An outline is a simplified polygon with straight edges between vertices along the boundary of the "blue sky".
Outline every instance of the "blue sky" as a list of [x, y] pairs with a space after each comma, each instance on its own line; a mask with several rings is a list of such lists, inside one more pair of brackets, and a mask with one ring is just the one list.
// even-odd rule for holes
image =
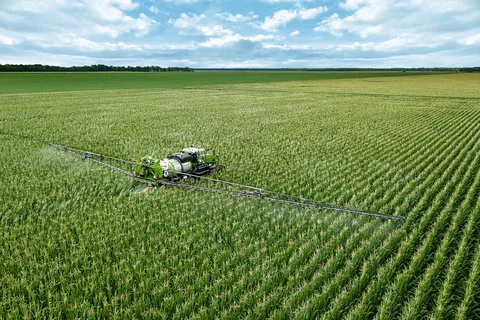
[[36, 63], [67, 66], [96, 64], [119, 65], [145, 65], [205, 67], [283, 67], [287, 68], [308, 67], [451, 67], [480, 65], [480, 0], [445, 0], [441, 1], [421, 0], [297, 0], [113, 0], [0, 0], [0, 64], [13, 63]]

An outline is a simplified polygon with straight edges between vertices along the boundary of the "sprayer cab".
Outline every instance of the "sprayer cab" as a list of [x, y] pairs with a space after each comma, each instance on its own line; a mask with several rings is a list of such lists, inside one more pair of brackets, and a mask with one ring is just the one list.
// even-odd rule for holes
[[144, 157], [140, 163], [134, 167], [134, 174], [143, 178], [157, 180], [162, 178], [170, 180], [178, 178], [180, 174], [188, 174], [198, 176], [204, 175], [216, 170], [218, 164], [219, 156], [213, 151], [202, 148], [197, 148], [193, 146], [191, 147], [182, 149], [180, 152], [168, 155], [167, 157], [161, 160], [153, 159], [150, 157]]
[[218, 157], [213, 150], [207, 150], [203, 148], [197, 148], [192, 146], [192, 147], [182, 149], [182, 153], [188, 154], [192, 156], [193, 160], [193, 162], [199, 165], [206, 163], [212, 164], [216, 164], [218, 160]]

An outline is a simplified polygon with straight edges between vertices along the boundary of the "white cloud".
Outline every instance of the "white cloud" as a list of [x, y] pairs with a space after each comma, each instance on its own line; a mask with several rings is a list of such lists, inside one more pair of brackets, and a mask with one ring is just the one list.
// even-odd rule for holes
[[154, 6], [150, 6], [152, 7], [149, 7], [149, 11], [155, 14], [158, 14], [160, 12], [158, 8]]
[[3, 35], [0, 34], [0, 44], [6, 45], [10, 46], [15, 45], [20, 43], [20, 41], [10, 37]]
[[280, 50], [291, 51], [320, 52], [327, 52], [334, 55], [344, 53], [352, 54], [352, 52], [364, 52], [370, 54], [373, 52], [390, 53], [407, 51], [411, 49], [415, 50], [422, 49], [433, 49], [426, 51], [431, 51], [437, 49], [442, 46], [442, 42], [425, 43], [419, 44], [421, 37], [417, 36], [418, 37], [396, 37], [385, 41], [377, 42], [369, 41], [371, 42], [362, 42], [356, 41], [352, 43], [348, 44], [314, 43], [316, 44], [288, 44], [284, 43], [280, 44], [265, 44], [265, 48], [272, 48]]
[[199, 46], [210, 48], [217, 48], [232, 45], [241, 41], [259, 42], [263, 42], [263, 41], [275, 39], [275, 36], [271, 35], [263, 35], [261, 34], [253, 36], [247, 37], [249, 36], [243, 36], [239, 34], [230, 33], [221, 37], [211, 38]]
[[137, 19], [129, 17], [125, 17], [122, 19], [124, 23], [113, 25], [104, 25], [98, 24], [94, 27], [97, 33], [106, 35], [112, 38], [117, 38], [120, 34], [125, 33], [131, 31], [135, 31], [135, 35], [139, 37], [147, 34], [156, 22], [145, 15], [146, 14], [141, 13]]
[[299, 18], [302, 20], [308, 20], [313, 19], [320, 15], [322, 13], [327, 11], [328, 10], [327, 7], [316, 7], [318, 8], [314, 8], [301, 10], [298, 11]]
[[170, 18], [168, 22], [173, 25], [177, 28], [182, 29], [191, 29], [196, 28], [199, 26], [199, 22], [206, 18], [205, 14], [198, 15], [194, 14], [190, 14], [182, 13], [178, 19], [174, 19]]
[[395, 52], [403, 50], [410, 48], [435, 48], [441, 45], [440, 43], [428, 43], [420, 44], [418, 43], [420, 39], [416, 37], [412, 38], [397, 37], [381, 42], [369, 42], [363, 43], [359, 42], [355, 42], [351, 44], [347, 44], [331, 45], [327, 47], [329, 50], [342, 51], [365, 51], [388, 52]]
[[[214, 25], [210, 25], [205, 14], [198, 15], [190, 13], [191, 14], [182, 13], [178, 19], [169, 19], [169, 23], [182, 30], [180, 34], [197, 35], [201, 35], [207, 38], [204, 42], [198, 44], [200, 47], [213, 48], [217, 48], [230, 46], [241, 41], [260, 42], [277, 38], [272, 35], [268, 35], [244, 36], [224, 27], [218, 24]], [[229, 15], [224, 13], [219, 15], [226, 19], [239, 19], [238, 15]], [[252, 11], [249, 14], [250, 17], [256, 17]]]
[[[469, 46], [477, 44], [480, 44], [480, 33], [472, 36], [468, 36], [464, 38], [459, 40], [458, 42], [463, 45]], [[0, 41], [1, 43], [1, 39]]]
[[298, 18], [302, 20], [310, 20], [315, 18], [322, 13], [327, 11], [329, 9], [325, 7], [320, 7], [308, 9], [292, 10], [280, 10], [275, 12], [273, 16], [267, 16], [262, 24], [258, 25], [261, 29], [272, 32], [276, 32], [281, 26], [285, 26], [286, 24], [294, 19]]
[[284, 26], [287, 23], [296, 18], [297, 14], [296, 10], [282, 10], [275, 12], [273, 16], [272, 17], [268, 16], [266, 17], [264, 22], [260, 25], [260, 28], [265, 30], [268, 31], [277, 31], [280, 26]]
[[[200, 12], [178, 11], [181, 6], [201, 0], [161, 0], [155, 1], [123, 0], [0, 0], [0, 60], [4, 63], [43, 63], [64, 65], [102, 63], [108, 64], [159, 65], [218, 66], [278, 67], [284, 65], [295, 67], [322, 66], [338, 67], [387, 66], [453, 66], [478, 65], [480, 61], [480, 0], [446, 0], [439, 2], [423, 0], [339, 0], [339, 12], [323, 16], [327, 8], [310, 3], [327, 3], [327, 1], [277, 0], [262, 0], [269, 3], [283, 3], [263, 20], [251, 11], [250, 3], [214, 0], [202, 1], [221, 6], [225, 10]], [[152, 33], [159, 24], [153, 17], [157, 14], [170, 15], [168, 32]], [[309, 21], [317, 31], [326, 33], [311, 37], [303, 21]], [[348, 34], [349, 38], [335, 39], [328, 34], [340, 36]], [[249, 26], [257, 27], [258, 35]], [[293, 29], [281, 29], [286, 25]]]
[[358, 35], [363, 39], [373, 35], [380, 35], [394, 37], [408, 34], [413, 36], [419, 33], [424, 34], [424, 41], [430, 39], [433, 34], [447, 34], [474, 28], [479, 26], [480, 20], [480, 2], [469, 0], [447, 0], [439, 2], [434, 2], [427, 0], [346, 0], [338, 5], [342, 8], [351, 12], [342, 18], [336, 13], [321, 21], [314, 30], [320, 32], [327, 32], [340, 37], [346, 32]]
[[263, 2], [272, 3], [272, 4], [285, 3], [295, 3], [308, 2], [312, 2], [315, 0], [263, 0]]
[[112, 5], [118, 5], [120, 9], [125, 10], [133, 10], [139, 7], [139, 4], [131, 1], [132, 0], [103, 0], [103, 2], [108, 3], [109, 3]]
[[83, 37], [105, 35], [114, 39], [122, 34], [132, 32], [139, 36], [147, 34], [158, 23], [143, 13], [135, 17], [127, 12], [138, 8], [139, 4], [131, 0], [78, 0], [74, 1], [60, 0], [45, 0], [40, 3], [30, 0], [3, 0], [0, 16], [7, 15], [21, 17], [13, 21], [3, 20], [11, 27], [18, 29], [20, 39], [25, 38], [34, 33], [44, 32], [42, 34], [75, 33]]
[[205, 43], [199, 44], [203, 47], [213, 48], [216, 47], [223, 47], [229, 45], [230, 45], [239, 41], [242, 40], [242, 36], [238, 34], [232, 34], [222, 37], [208, 39]]
[[164, 0], [165, 2], [177, 4], [190, 4], [199, 2], [201, 0]]
[[245, 22], [253, 20], [259, 17], [257, 16], [259, 15], [255, 15], [254, 12], [250, 12], [246, 15], [238, 14], [233, 15], [233, 14], [226, 12], [222, 12], [224, 13], [219, 13], [215, 15], [219, 17], [219, 18], [226, 21], [235, 22]]
[[199, 29], [205, 36], [214, 37], [228, 36], [233, 34], [233, 32], [232, 31], [228, 29], [224, 29], [221, 25], [216, 25], [213, 27], [206, 26], [204, 27], [198, 27], [198, 31]]
[[347, 10], [357, 10], [360, 6], [365, 4], [368, 3], [368, 0], [347, 0], [344, 2], [339, 3], [339, 7], [344, 9]]
[[96, 42], [80, 37], [71, 37], [73, 38], [59, 39], [54, 45], [48, 42], [39, 44], [41, 47], [48, 48], [61, 48], [76, 49], [82, 52], [91, 52], [114, 51], [126, 50], [133, 51], [142, 51], [145, 49], [141, 46], [137, 45], [129, 45], [122, 42], [113, 43], [111, 42]]
[[142, 36], [146, 35], [157, 22], [156, 21], [151, 19], [143, 13], [142, 12], [136, 20], [135, 18], [135, 23], [133, 28], [131, 29], [136, 31], [136, 36]]

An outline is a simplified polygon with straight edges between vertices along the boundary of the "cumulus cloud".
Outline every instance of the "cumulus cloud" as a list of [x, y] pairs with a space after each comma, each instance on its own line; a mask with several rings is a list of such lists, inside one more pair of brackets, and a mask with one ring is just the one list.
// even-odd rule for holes
[[174, 19], [170, 18], [168, 22], [177, 28], [182, 29], [193, 29], [199, 26], [200, 21], [201, 21], [206, 18], [206, 14], [195, 15], [197, 14], [191, 14], [181, 13], [180, 17], [178, 19]]
[[[181, 13], [178, 19], [169, 19], [169, 23], [175, 27], [182, 30], [182, 32], [193, 35], [202, 36], [207, 39], [199, 44], [200, 47], [214, 48], [227, 47], [242, 42], [256, 43], [278, 38], [271, 35], [266, 35], [258, 34], [254, 36], [245, 36], [225, 28], [221, 24], [212, 25], [210, 24], [205, 14], [198, 15], [194, 14]], [[230, 18], [227, 14], [225, 17]]]
[[358, 35], [363, 39], [374, 35], [391, 36], [389, 37], [423, 34], [426, 41], [433, 36], [441, 34], [447, 36], [464, 30], [479, 28], [480, 24], [480, 2], [468, 0], [447, 0], [440, 2], [432, 2], [428, 0], [405, 0], [401, 1], [393, 0], [347, 0], [338, 5], [349, 13], [344, 18], [335, 13], [320, 22], [314, 30], [318, 32], [327, 32], [340, 37], [346, 32]]
[[303, 20], [310, 20], [315, 18], [322, 13], [327, 11], [329, 9], [324, 6], [323, 7], [311, 8], [312, 9], [287, 10], [283, 9], [275, 12], [273, 16], [267, 16], [264, 21], [264, 22], [259, 25], [260, 28], [267, 31], [276, 32], [280, 27], [284, 26], [289, 22], [297, 18]]
[[161, 11], [156, 7], [154, 6], [150, 6], [149, 9], [149, 11], [155, 14], [157, 14]]
[[0, 9], [0, 16], [17, 16], [16, 20], [3, 20], [6, 27], [13, 28], [18, 31], [17, 37], [26, 38], [33, 33], [37, 33], [41, 31], [45, 34], [49, 33], [55, 35], [60, 33], [69, 34], [74, 33], [81, 36], [104, 35], [115, 38], [122, 34], [132, 32], [138, 36], [142, 36], [150, 32], [157, 23], [154, 19], [149, 18], [146, 14], [142, 13], [135, 16], [128, 13], [139, 7], [138, 3], [131, 0], [105, 0], [101, 1], [91, 0], [79, 0], [75, 1], [59, 0], [45, 0], [40, 3], [27, 0], [5, 0]]
[[272, 3], [272, 4], [285, 3], [295, 3], [308, 2], [312, 2], [315, 0], [263, 0], [263, 2]]
[[278, 31], [279, 26], [284, 26], [284, 25], [297, 17], [297, 13], [296, 10], [282, 10], [275, 12], [273, 16], [268, 16], [266, 17], [264, 22], [260, 25], [260, 28], [269, 31]]
[[0, 44], [7, 45], [9, 46], [14, 45], [19, 43], [21, 42], [17, 40], [11, 37], [10, 37], [3, 35], [0, 34]]
[[368, 3], [368, 0], [347, 0], [343, 2], [341, 2], [339, 3], [339, 7], [344, 9], [347, 10], [357, 10], [360, 6], [365, 4]]
[[166, 2], [176, 4], [190, 4], [199, 2], [201, 0], [163, 0]]
[[253, 36], [243, 36], [239, 34], [236, 34], [232, 32], [224, 35], [220, 37], [210, 38], [199, 46], [211, 48], [216, 48], [228, 46], [238, 43], [242, 41], [253, 43], [266, 41], [267, 40], [271, 40], [275, 38], [273, 35], [263, 35], [261, 34]]
[[213, 27], [206, 26], [202, 27], [198, 27], [198, 31], [199, 30], [206, 36], [212, 37], [212, 36], [216, 37], [227, 36], [231, 35], [234, 33], [232, 31], [228, 29], [224, 29], [223, 26], [219, 25], [216, 25]]
[[123, 42], [111, 43], [113, 42], [97, 42], [89, 40], [85, 38], [79, 37], [71, 37], [73, 38], [60, 39], [54, 44], [46, 42], [38, 44], [42, 47], [47, 48], [66, 48], [70, 50], [74, 49], [83, 52], [92, 52], [115, 51], [143, 51], [145, 47], [138, 45], [134, 45], [126, 44]]
[[302, 20], [306, 20], [313, 19], [320, 15], [322, 13], [327, 11], [328, 10], [327, 7], [323, 6], [325, 7], [320, 7], [308, 9], [299, 10], [298, 13], [299, 18]]
[[254, 12], [250, 12], [246, 15], [238, 14], [233, 15], [233, 14], [226, 12], [222, 12], [224, 13], [220, 13], [216, 14], [216, 16], [223, 20], [231, 22], [245, 22], [253, 20], [259, 17], [257, 16], [259, 15], [254, 14]]
[[[326, 15], [327, 7], [310, 4], [314, 0], [259, 0], [267, 3], [278, 4], [273, 12], [265, 14], [265, 3], [253, 12], [249, 12], [248, 3], [228, 1], [172, 0], [144, 1], [138, 0], [0, 0], [0, 60], [4, 63], [43, 63], [67, 65], [96, 63], [142, 65], [182, 65], [208, 67], [215, 61], [215, 66], [277, 67], [282, 66], [300, 67], [317, 66], [341, 67], [447, 66], [480, 65], [480, 2], [471, 0], [448, 0], [437, 2], [422, 0], [340, 0], [338, 7], [332, 4], [330, 14]], [[152, 18], [159, 13], [172, 17], [163, 25]], [[198, 2], [193, 8], [198, 11], [178, 11], [178, 7]], [[215, 11], [210, 11], [209, 6], [200, 7], [215, 2]]]
[[[475, 35], [465, 37], [463, 38], [458, 41], [460, 44], [469, 46], [471, 45], [480, 44], [480, 33]], [[0, 41], [1, 43], [1, 39]]]

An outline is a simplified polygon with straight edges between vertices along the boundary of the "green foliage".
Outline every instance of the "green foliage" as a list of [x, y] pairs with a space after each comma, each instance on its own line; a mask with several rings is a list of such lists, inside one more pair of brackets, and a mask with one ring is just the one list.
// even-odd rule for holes
[[193, 88], [191, 87], [231, 84], [264, 83], [297, 81], [347, 79], [382, 77], [396, 77], [408, 75], [418, 75], [423, 73], [417, 72], [406, 73], [396, 72], [293, 72], [224, 72], [220, 71], [206, 72], [196, 72], [133, 72], [109, 72], [91, 73], [85, 72], [63, 73], [0, 73], [0, 94], [46, 92], [82, 91], [87, 90], [144, 89]]
[[[74, 79], [73, 75], [30, 75], [15, 94], [0, 94], [0, 132], [16, 133], [130, 160], [149, 154], [158, 159], [192, 144], [217, 150], [227, 168], [215, 174], [218, 178], [308, 198], [408, 217], [403, 228], [392, 222], [202, 192], [171, 188], [147, 189], [116, 173], [28, 139], [0, 134], [0, 154], [3, 166], [0, 182], [0, 317], [5, 318], [250, 318], [347, 319], [390, 318], [479, 318], [479, 299], [480, 135], [479, 76], [474, 74], [403, 77], [377, 77], [321, 81], [291, 74], [292, 83], [268, 83], [252, 76], [247, 84], [229, 84], [243, 74], [228, 75], [222, 73], [208, 85], [179, 89], [181, 81], [168, 88], [126, 91], [128, 76], [131, 81], [140, 79], [138, 74], [113, 74], [102, 88], [112, 90], [39, 93], [48, 89], [49, 76], [58, 76], [59, 90], [86, 89], [105, 79], [102, 73]], [[13, 84], [3, 92], [13, 92]]]
[[194, 70], [188, 67], [173, 67], [163, 68], [159, 66], [127, 66], [129, 67], [121, 66], [109, 66], [101, 64], [96, 65], [84, 66], [63, 67], [37, 64], [29, 65], [22, 65], [24, 64], [16, 65], [8, 64], [4, 65], [0, 64], [0, 72], [193, 72]]

